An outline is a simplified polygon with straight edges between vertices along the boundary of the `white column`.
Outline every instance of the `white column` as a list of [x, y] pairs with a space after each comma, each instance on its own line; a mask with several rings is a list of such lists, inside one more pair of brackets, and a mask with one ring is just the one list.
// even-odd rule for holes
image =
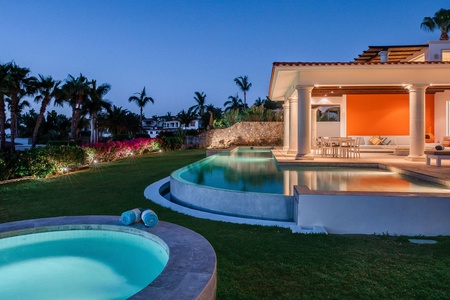
[[[311, 145], [315, 146], [315, 145], [317, 137], [317, 108], [312, 108], [311, 111]], [[313, 148], [317, 149], [315, 147]]]
[[284, 120], [284, 131], [283, 150], [288, 152], [290, 143], [289, 144], [290, 130], [290, 110], [289, 99], [286, 97], [283, 107], [284, 111], [283, 110], [284, 116], [283, 114]]
[[288, 97], [289, 103], [289, 108], [290, 106], [289, 113], [289, 148], [287, 153], [290, 154], [297, 154], [298, 128], [298, 99], [294, 97], [290, 97], [289, 99]]
[[[311, 153], [311, 94], [313, 87], [311, 86], [300, 86], [296, 86], [298, 94], [298, 129], [297, 152], [296, 159], [300, 160], [307, 159], [311, 160], [313, 158], [310, 153]], [[290, 108], [293, 110], [293, 107]]]
[[409, 155], [406, 159], [415, 161], [419, 161], [424, 160], [425, 140], [425, 91], [428, 85], [412, 85], [407, 87], [409, 91], [410, 127], [410, 151]]

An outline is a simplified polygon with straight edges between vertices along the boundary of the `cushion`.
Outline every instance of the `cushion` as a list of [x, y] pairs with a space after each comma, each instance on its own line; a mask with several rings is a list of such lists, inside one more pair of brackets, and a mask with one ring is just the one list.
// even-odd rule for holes
[[373, 137], [369, 139], [369, 143], [373, 145], [378, 145], [382, 143], [382, 140], [377, 136], [373, 136]]

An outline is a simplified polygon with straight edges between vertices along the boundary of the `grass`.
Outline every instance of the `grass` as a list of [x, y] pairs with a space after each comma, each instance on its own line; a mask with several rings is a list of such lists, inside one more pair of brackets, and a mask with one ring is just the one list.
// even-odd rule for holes
[[122, 211], [135, 207], [149, 207], [156, 211], [160, 219], [187, 227], [203, 235], [212, 245], [216, 251], [218, 263], [217, 299], [450, 299], [450, 237], [436, 237], [439, 243], [432, 245], [419, 245], [408, 243], [408, 237], [347, 235], [306, 235], [292, 234], [288, 229], [231, 224], [193, 218], [161, 207], [145, 199], [142, 192], [149, 184], [167, 176], [175, 169], [205, 157], [205, 150], [191, 150], [162, 153], [155, 153], [116, 162], [103, 164], [89, 170], [47, 179], [21, 181], [0, 185], [0, 222], [68, 215], [119, 215]]

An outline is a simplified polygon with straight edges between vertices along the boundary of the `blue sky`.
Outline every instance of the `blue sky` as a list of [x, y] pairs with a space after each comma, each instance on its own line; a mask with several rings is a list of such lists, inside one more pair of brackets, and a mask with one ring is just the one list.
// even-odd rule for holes
[[[432, 16], [441, 8], [450, 9], [449, 1], [431, 0], [426, 1], [408, 0], [288, 0], [261, 1], [253, 0], [228, 1], [114, 0], [38, 0], [0, 0], [1, 22], [0, 64], [14, 60], [19, 66], [29, 67], [33, 76], [40, 74], [63, 80], [70, 74], [74, 76], [81, 74], [100, 83], [109, 83], [112, 87], [106, 98], [115, 104], [138, 114], [138, 107], [127, 99], [145, 86], [155, 103], [144, 107], [145, 116], [175, 114], [194, 105], [194, 91], [200, 91], [207, 95], [206, 102], [221, 108], [229, 96], [238, 93], [243, 96], [233, 81], [235, 77], [247, 75], [252, 86], [246, 97], [250, 105], [259, 97], [264, 98], [268, 94], [272, 63], [278, 61], [351, 61], [370, 45], [420, 44], [439, 38], [440, 32], [429, 33], [419, 29], [424, 16]], [[67, 107], [58, 112], [70, 114]]]

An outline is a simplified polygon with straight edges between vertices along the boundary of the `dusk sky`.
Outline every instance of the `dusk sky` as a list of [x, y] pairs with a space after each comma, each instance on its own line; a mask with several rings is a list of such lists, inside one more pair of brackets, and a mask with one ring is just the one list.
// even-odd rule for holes
[[[205, 92], [207, 103], [221, 108], [229, 96], [238, 93], [243, 96], [234, 82], [235, 77], [247, 75], [252, 85], [246, 100], [251, 106], [258, 97], [265, 98], [268, 93], [272, 63], [284, 61], [351, 61], [371, 45], [393, 45], [420, 44], [439, 39], [440, 32], [426, 32], [419, 27], [424, 17], [432, 15], [441, 8], [450, 9], [450, 0], [379, 0], [375, 1], [357, 0], [307, 0], [197, 1], [79, 0], [73, 1], [51, 0], [0, 0], [1, 22], [0, 64], [12, 61], [22, 67], [28, 67], [34, 76], [40, 74], [63, 80], [70, 74], [76, 77], [81, 73], [89, 79], [111, 84], [111, 91], [104, 97], [115, 104], [138, 114], [137, 104], [127, 102], [128, 98], [145, 86], [148, 94], [156, 101], [145, 106], [144, 113], [148, 117], [170, 113], [175, 114], [194, 105], [194, 91]], [[69, 115], [70, 111], [67, 106], [57, 111]]]

